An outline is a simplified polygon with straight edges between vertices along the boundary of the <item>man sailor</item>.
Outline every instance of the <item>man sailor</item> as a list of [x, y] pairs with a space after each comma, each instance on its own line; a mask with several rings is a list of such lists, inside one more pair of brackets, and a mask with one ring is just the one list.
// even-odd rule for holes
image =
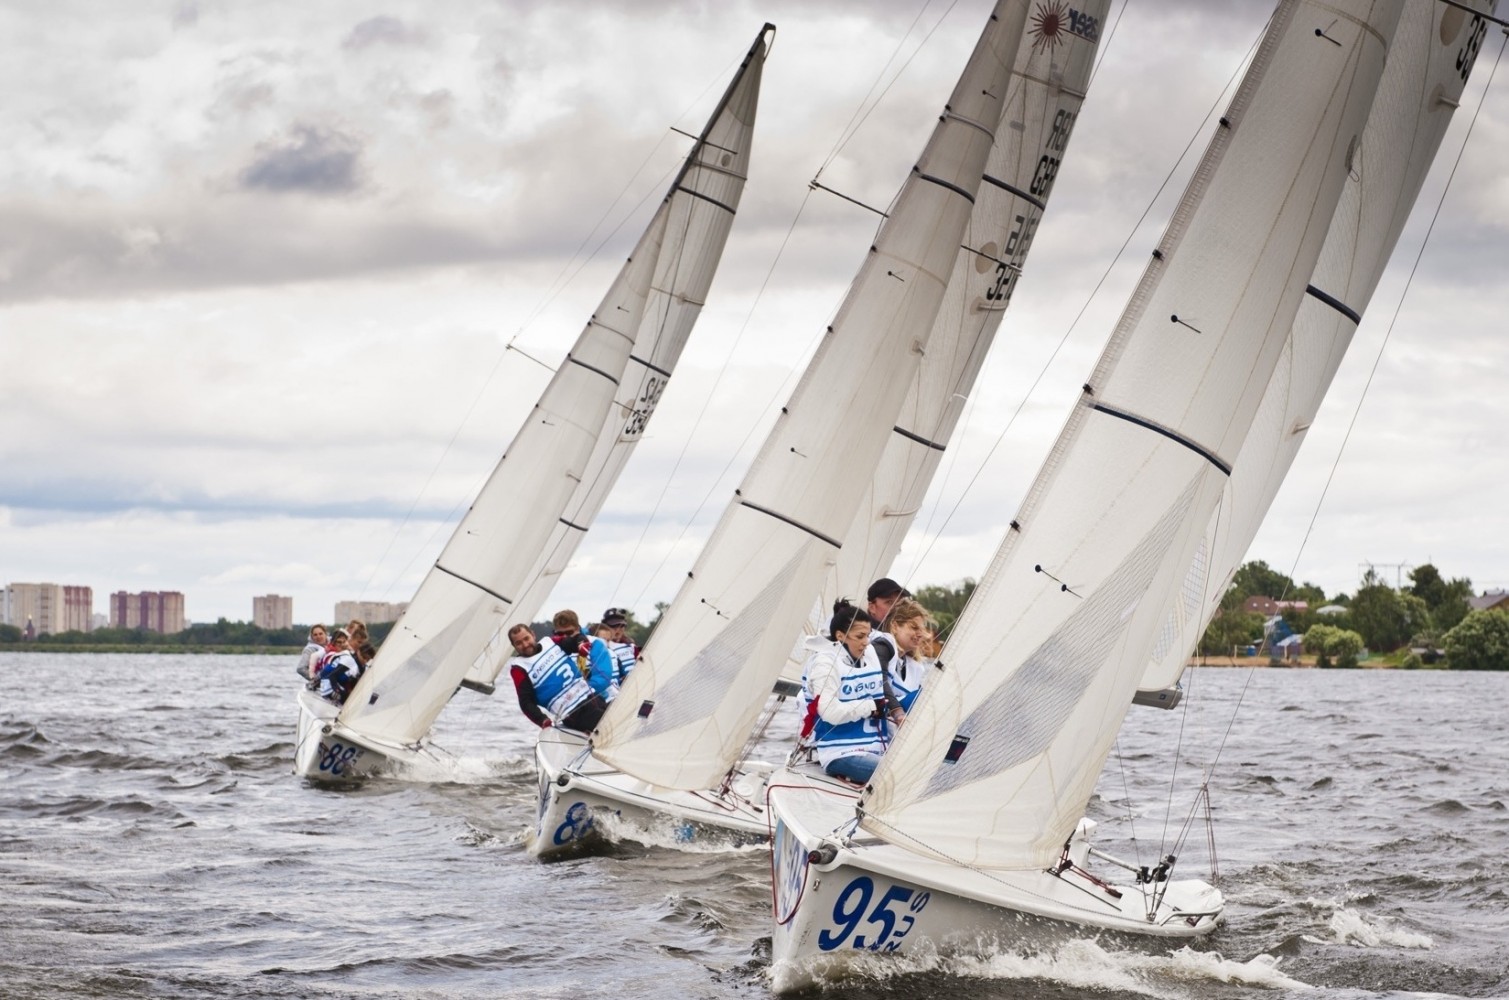
[[627, 630], [627, 611], [619, 608], [609, 608], [603, 613], [601, 624], [607, 631], [607, 636], [602, 636], [614, 661], [614, 685], [621, 687], [629, 675], [637, 664], [639, 649], [629, 636]]
[[515, 686], [520, 708], [541, 729], [556, 725], [588, 734], [596, 726], [607, 706], [606, 701], [590, 687], [577, 665], [574, 651], [554, 642], [540, 643], [528, 625], [518, 624], [509, 629], [508, 638], [516, 653], [506, 664]]
[[867, 592], [867, 612], [870, 619], [872, 629], [879, 629], [898, 599], [912, 596], [895, 581], [889, 578], [880, 578], [871, 584]]
[[555, 645], [574, 655], [576, 664], [592, 689], [606, 702], [611, 702], [617, 693], [615, 662], [604, 639], [584, 634], [577, 612], [565, 608], [553, 616], [553, 640]]

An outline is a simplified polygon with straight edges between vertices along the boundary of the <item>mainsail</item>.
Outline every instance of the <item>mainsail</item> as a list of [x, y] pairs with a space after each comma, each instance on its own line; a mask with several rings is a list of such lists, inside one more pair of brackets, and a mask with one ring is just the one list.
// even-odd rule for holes
[[[1164, 689], [1180, 678], [1188, 655], [1208, 626], [1277, 493], [1319, 409], [1406, 222], [1464, 88], [1486, 20], [1454, 6], [1407, 3], [1353, 167], [1304, 300], [1227, 485], [1173, 607], [1169, 609], [1141, 689]], [[1493, 0], [1476, 0], [1477, 11], [1490, 12]]]
[[825, 575], [829, 572], [914, 377], [966, 230], [994, 139], [1027, 13], [1027, 0], [1000, 0], [924, 150], [890, 210], [832, 325], [676, 598], [667, 609], [638, 666], [592, 738], [595, 756], [624, 772], [664, 788], [699, 789], [714, 786], [734, 764]]
[[893, 844], [969, 866], [1042, 869], [1054, 861], [1079, 820], [1153, 650], [1157, 632], [1214, 510], [1290, 331], [1357, 149], [1400, 12], [1400, 0], [1353, 0], [1325, 3], [1282, 2], [1167, 231], [991, 565], [982, 577], [936, 670], [860, 802], [861, 827]]
[[772, 26], [766, 25], [685, 161], [630, 258], [528, 417], [339, 715], [338, 725], [353, 733], [389, 743], [410, 744], [423, 737], [491, 637], [531, 609], [520, 606], [542, 571], [579, 539], [627, 456], [625, 438], [634, 439], [653, 406], [651, 382], [663, 387], [668, 349], [678, 355], [720, 256], [747, 173], [761, 70]]
[[[1092, 0], [1077, 7], [1080, 17], [1060, 25], [1029, 27], [1016, 55], [1001, 121], [964, 238], [924, 354], [883, 453], [807, 624], [808, 635], [824, 631], [833, 602], [841, 597], [860, 598], [871, 582], [887, 573], [915, 519], [973, 389], [1022, 272], [1086, 94], [1110, 0]], [[799, 640], [782, 677], [799, 682], [807, 649]]]

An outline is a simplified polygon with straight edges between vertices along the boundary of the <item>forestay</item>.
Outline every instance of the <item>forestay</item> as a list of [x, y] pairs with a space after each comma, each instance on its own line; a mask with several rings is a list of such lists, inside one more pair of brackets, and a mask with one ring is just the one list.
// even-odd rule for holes
[[[941, 307], [897, 421], [808, 624], [808, 635], [825, 631], [832, 603], [840, 597], [861, 598], [871, 582], [887, 573], [915, 519], [971, 393], [1023, 270], [1087, 90], [1110, 0], [1094, 0], [1077, 6], [1077, 18], [1030, 24], [1015, 58], [1001, 123]], [[805, 643], [799, 641], [782, 676], [799, 682], [805, 658]]]
[[1082, 814], [1153, 648], [1158, 627], [1225, 485], [1232, 461], [1257, 410], [1315, 264], [1373, 97], [1400, 9], [1399, 0], [1314, 3], [1285, 0], [1275, 14], [1251, 66], [1092, 375], [945, 650], [945, 666], [933, 675], [860, 803], [861, 826], [896, 845], [965, 865], [992, 868], [1043, 868], [1055, 861]]
[[[604, 504], [661, 399], [700, 313], [723, 253], [748, 174], [763, 65], [775, 28], [767, 23], [724, 94], [697, 144], [672, 185], [664, 241], [657, 259], [645, 313], [636, 328], [628, 366], [577, 488], [559, 513], [538, 559], [526, 572], [510, 621], [529, 622], [536, 618]], [[493, 682], [511, 651], [503, 641], [504, 654], [480, 657], [466, 678], [482, 685]]]
[[[1189, 654], [1207, 628], [1293, 462], [1385, 268], [1456, 108], [1488, 22], [1483, 18], [1444, 4], [1406, 4], [1361, 144], [1305, 298], [1228, 483], [1178, 597], [1165, 619], [1141, 689], [1160, 690], [1179, 680]], [[1487, 13], [1492, 0], [1476, 0], [1476, 9]]]
[[917, 368], [960, 246], [997, 128], [1027, 10], [1026, 0], [1000, 0], [916, 166], [901, 189], [834, 321], [755, 461], [645, 650], [643, 658], [593, 736], [595, 755], [615, 767], [664, 788], [700, 789], [714, 786], [734, 763], [841, 543]]
[[[563, 518], [587, 518], [586, 509], [602, 500], [583, 486], [599, 487], [618, 458], [602, 458], [605, 435], [616, 438], [628, 419], [619, 400], [625, 392], [644, 393], [661, 330], [680, 329], [690, 304], [664, 301], [679, 279], [704, 290], [717, 257], [707, 258], [699, 246], [709, 238], [721, 249], [747, 166], [767, 25], [614, 283], [552, 379], [340, 713], [337, 723], [354, 733], [390, 743], [411, 744], [424, 736], [490, 638], [518, 618], [518, 602]], [[650, 339], [643, 340], [646, 318], [652, 319]], [[629, 371], [633, 350], [645, 351]], [[653, 291], [656, 312], [648, 312]]]

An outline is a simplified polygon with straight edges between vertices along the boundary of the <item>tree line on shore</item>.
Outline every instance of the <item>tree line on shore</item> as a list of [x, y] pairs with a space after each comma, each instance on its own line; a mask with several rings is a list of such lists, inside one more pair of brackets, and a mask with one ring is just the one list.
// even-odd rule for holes
[[[0, 649], [9, 644], [27, 644], [29, 648], [56, 648], [61, 652], [73, 647], [149, 647], [155, 649], [182, 647], [290, 648], [297, 652], [307, 643], [310, 626], [297, 625], [287, 629], [265, 629], [254, 624], [222, 618], [213, 623], [195, 623], [178, 633], [164, 634], [145, 629], [105, 628], [84, 632], [75, 630], [54, 634], [43, 634], [28, 641], [20, 627], [0, 624]], [[392, 622], [369, 625], [369, 633], [375, 643], [380, 643], [392, 628]]]
[[[1202, 656], [1228, 655], [1237, 648], [1262, 645], [1267, 615], [1242, 610], [1251, 596], [1306, 604], [1306, 608], [1284, 607], [1281, 616], [1321, 666], [1357, 666], [1365, 650], [1386, 654], [1409, 650], [1397, 660], [1404, 667], [1431, 666], [1478, 670], [1509, 670], [1509, 610], [1480, 611], [1471, 609], [1472, 585], [1468, 578], [1445, 579], [1433, 564], [1423, 564], [1410, 571], [1410, 586], [1391, 587], [1370, 569], [1355, 594], [1327, 594], [1315, 584], [1296, 582], [1258, 559], [1240, 567], [1197, 649]], [[307, 641], [308, 625], [276, 630], [221, 618], [217, 622], [194, 624], [179, 633], [165, 635], [141, 629], [106, 629], [41, 636], [27, 642], [28, 648], [137, 648], [159, 650], [224, 647], [298, 650]], [[930, 611], [944, 642], [976, 586], [974, 579], [966, 579], [956, 586], [931, 585], [918, 588], [913, 596]], [[655, 619], [643, 624], [629, 612], [629, 635], [643, 646], [668, 605], [657, 602]], [[21, 628], [0, 624], [0, 648], [24, 642]], [[394, 623], [370, 625], [372, 640], [380, 645]], [[552, 625], [548, 621], [531, 624], [537, 635], [549, 635]], [[1322, 615], [1320, 608], [1342, 608]]]
[[1470, 602], [1475, 592], [1468, 577], [1445, 579], [1434, 564], [1423, 564], [1411, 570], [1409, 586], [1391, 587], [1370, 567], [1355, 594], [1328, 594], [1312, 583], [1298, 583], [1259, 560], [1248, 562], [1238, 570], [1198, 648], [1201, 655], [1229, 655], [1234, 648], [1263, 644], [1268, 615], [1242, 610], [1250, 597], [1263, 597], [1286, 602], [1304, 602], [1306, 608], [1284, 607], [1278, 612], [1295, 635], [1302, 635], [1305, 652], [1316, 656], [1318, 666], [1357, 667], [1365, 651], [1392, 656], [1402, 668], [1437, 667], [1470, 670], [1509, 670], [1509, 610], [1473, 610]]

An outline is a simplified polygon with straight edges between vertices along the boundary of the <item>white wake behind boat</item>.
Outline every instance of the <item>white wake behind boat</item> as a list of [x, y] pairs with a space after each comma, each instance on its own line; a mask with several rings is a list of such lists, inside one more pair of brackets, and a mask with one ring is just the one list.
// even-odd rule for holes
[[747, 177], [761, 72], [773, 26], [764, 25], [627, 261], [388, 637], [345, 702], [333, 715], [301, 694], [295, 774], [330, 783], [359, 779], [389, 765], [415, 765], [447, 756], [429, 743], [429, 729], [462, 684], [490, 693], [498, 664], [484, 653], [511, 624], [530, 621], [553, 572], [587, 530], [650, 418], [695, 321], [717, 268]]
[[[1224, 898], [1205, 881], [1173, 878], [1173, 854], [1147, 869], [1096, 852], [1085, 809], [1134, 693], [1170, 641], [1187, 641], [1186, 657], [1199, 635], [1170, 640], [1167, 624], [1231, 480], [1235, 458], [1262, 464], [1244, 449], [1303, 302], [1312, 298], [1356, 322], [1356, 310], [1309, 282], [1345, 191], [1386, 170], [1365, 160], [1363, 132], [1389, 129], [1390, 116], [1417, 111], [1418, 101], [1374, 101], [1385, 72], [1418, 76], [1422, 66], [1389, 55], [1394, 34], [1466, 55], [1467, 15], [1402, 18], [1400, 0], [1282, 1], [1219, 128], [1083, 392], [898, 736], [863, 791], [814, 775], [808, 765], [789, 765], [770, 780], [774, 885], [772, 978], [777, 991], [795, 990], [883, 952], [984, 952], [1059, 935], [1124, 934], [1140, 940], [1181, 940], [1206, 935], [1223, 921]], [[1089, 872], [1091, 861], [1131, 870], [1132, 885]]]
[[[896, 553], [951, 435], [1001, 320], [1036, 232], [1087, 87], [1099, 32], [1087, 29], [1067, 46], [1047, 45], [1027, 25], [1027, 0], [998, 3], [916, 171], [903, 186], [833, 326], [675, 601], [667, 611], [631, 680], [593, 738], [593, 753], [565, 766], [570, 788], [590, 774], [603, 811], [642, 810], [660, 800], [668, 817], [680, 816], [685, 795], [722, 801], [741, 780], [769, 768], [746, 759], [763, 725], [756, 717], [773, 685], [778, 697], [800, 692], [800, 661], [780, 669], [816, 595], [883, 571]], [[542, 790], [541, 816], [563, 816], [565, 794]], [[737, 802], [725, 802], [726, 828], [740, 831], [750, 816]], [[1108, 0], [1084, 4], [1087, 25], [1104, 16]], [[633, 790], [614, 800], [617, 787]]]

